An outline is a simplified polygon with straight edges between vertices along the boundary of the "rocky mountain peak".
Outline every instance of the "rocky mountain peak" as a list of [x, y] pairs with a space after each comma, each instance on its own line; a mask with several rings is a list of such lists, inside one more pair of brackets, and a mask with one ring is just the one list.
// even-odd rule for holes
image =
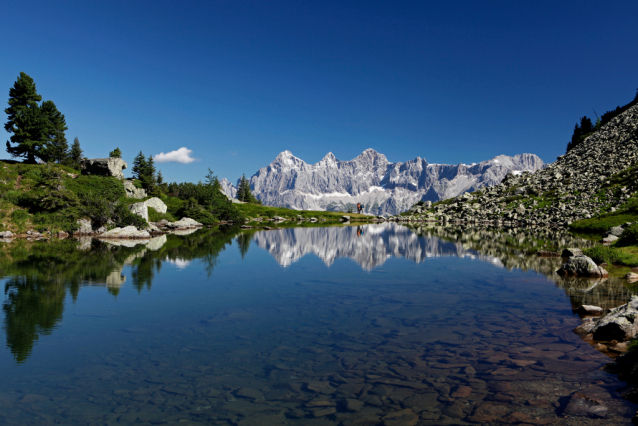
[[298, 209], [344, 211], [360, 202], [365, 206], [363, 211], [374, 214], [395, 214], [406, 210], [419, 200], [434, 201], [455, 196], [486, 186], [498, 184], [509, 172], [536, 171], [544, 166], [542, 160], [533, 154], [511, 157], [502, 155], [472, 166], [439, 164], [430, 166], [421, 156], [406, 162], [390, 163], [385, 155], [371, 149], [367, 149], [350, 161], [339, 160], [330, 152], [316, 164], [308, 164], [288, 151], [281, 152], [271, 164], [262, 168], [250, 178], [252, 191], [265, 205], [284, 206]]

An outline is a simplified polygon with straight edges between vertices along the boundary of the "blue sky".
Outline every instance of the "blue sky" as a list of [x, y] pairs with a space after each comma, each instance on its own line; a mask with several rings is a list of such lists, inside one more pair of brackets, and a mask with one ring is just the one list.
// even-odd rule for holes
[[0, 64], [0, 85], [6, 96], [21, 70], [32, 76], [43, 99], [52, 99], [66, 117], [70, 142], [77, 135], [87, 157], [101, 157], [119, 146], [129, 164], [139, 151], [154, 155], [186, 148], [197, 161], [186, 164], [167, 162], [159, 165], [167, 181], [196, 181], [204, 178], [208, 167], [234, 182], [244, 172], [248, 177], [287, 149], [311, 164], [331, 151], [341, 160], [350, 160], [367, 148], [374, 148], [394, 162], [421, 157], [432, 163], [479, 162], [500, 154], [535, 153], [548, 163], [563, 153], [577, 119], [584, 115], [595, 116], [632, 100], [638, 87], [638, 1], [551, 1], [518, 2], [506, 1], [391, 2], [361, 1], [208, 1], [204, 2], [144, 1], [27, 1], [4, 3], [0, 31], [3, 46]]

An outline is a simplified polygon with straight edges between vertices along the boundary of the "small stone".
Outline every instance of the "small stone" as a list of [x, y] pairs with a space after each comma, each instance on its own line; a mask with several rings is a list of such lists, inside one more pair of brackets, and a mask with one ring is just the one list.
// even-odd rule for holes
[[456, 388], [456, 389], [450, 396], [454, 398], [468, 398], [471, 394], [473, 389], [467, 386], [460, 386]]
[[[599, 315], [603, 313], [603, 308], [597, 306], [589, 305], [582, 305], [582, 306], [578, 308], [577, 313], [581, 314], [582, 315]], [[638, 274], [636, 274], [637, 276], [638, 278]]]

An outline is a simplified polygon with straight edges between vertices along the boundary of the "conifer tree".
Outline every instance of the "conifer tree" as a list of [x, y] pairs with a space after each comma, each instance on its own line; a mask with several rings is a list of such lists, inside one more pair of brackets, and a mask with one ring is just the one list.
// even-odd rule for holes
[[80, 146], [78, 137], [75, 137], [67, 158], [66, 163], [72, 167], [79, 170], [80, 168], [80, 163], [83, 157], [83, 152]]
[[117, 148], [109, 153], [109, 157], [114, 158], [121, 158], [122, 156], [122, 154], [119, 148], [120, 147], [115, 147]]
[[47, 144], [39, 157], [45, 161], [53, 161], [61, 164], [67, 157], [69, 148], [65, 133], [68, 128], [66, 124], [65, 117], [57, 108], [53, 102], [49, 100], [44, 102], [41, 107], [41, 112], [48, 122]]
[[138, 180], [142, 181], [142, 177], [144, 176], [147, 166], [147, 162], [145, 156], [141, 150], [138, 155], [134, 158], [132, 171], [133, 173], [133, 177]]
[[4, 109], [9, 118], [4, 127], [6, 131], [12, 135], [6, 144], [8, 153], [15, 157], [24, 157], [26, 162], [35, 164], [38, 153], [46, 144], [47, 126], [47, 120], [43, 117], [38, 103], [43, 99], [37, 92], [33, 79], [25, 73], [21, 72], [9, 93], [8, 108]]

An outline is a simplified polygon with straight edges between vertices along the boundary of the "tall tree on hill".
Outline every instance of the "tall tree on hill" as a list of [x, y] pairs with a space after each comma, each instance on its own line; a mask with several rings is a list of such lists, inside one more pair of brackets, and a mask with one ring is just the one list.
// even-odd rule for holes
[[147, 161], [142, 151], [140, 151], [138, 155], [134, 158], [132, 171], [133, 173], [133, 177], [138, 180], [142, 181], [142, 177], [143, 177], [147, 167]]
[[70, 149], [68, 157], [65, 164], [66, 164], [78, 170], [80, 169], [80, 163], [83, 157], [83, 152], [80, 146], [80, 143], [78, 137], [75, 137]]
[[69, 148], [65, 133], [68, 128], [66, 124], [65, 117], [57, 108], [53, 102], [49, 100], [44, 102], [40, 108], [43, 115], [48, 122], [47, 141], [47, 145], [42, 151], [40, 158], [46, 161], [53, 161], [61, 164], [67, 157]]
[[250, 188], [250, 183], [246, 178], [244, 174], [240, 180], [238, 187], [237, 194], [237, 199], [244, 202], [256, 202], [256, 198], [253, 195]]
[[12, 135], [6, 144], [8, 153], [15, 157], [23, 157], [27, 163], [35, 163], [39, 152], [46, 144], [46, 139], [48, 123], [42, 113], [38, 104], [43, 99], [37, 92], [33, 79], [25, 73], [21, 72], [9, 93], [8, 108], [4, 109], [9, 118], [4, 127], [6, 131]]

